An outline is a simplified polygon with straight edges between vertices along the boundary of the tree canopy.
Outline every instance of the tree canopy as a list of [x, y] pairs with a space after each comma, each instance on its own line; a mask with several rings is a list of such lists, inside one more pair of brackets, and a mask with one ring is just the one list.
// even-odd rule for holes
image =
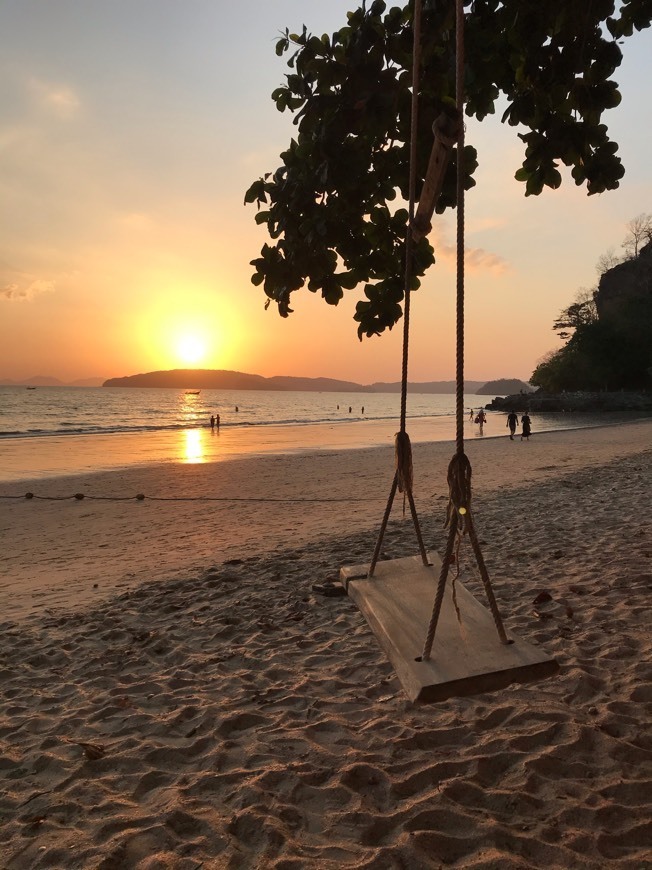
[[[291, 294], [305, 286], [335, 306], [346, 291], [364, 285], [365, 299], [356, 306], [359, 337], [383, 333], [402, 317], [404, 249], [409, 213], [395, 201], [408, 199], [413, 4], [388, 8], [384, 0], [376, 0], [348, 13], [348, 23], [330, 36], [284, 32], [276, 44], [277, 55], [289, 54], [286, 81], [271, 94], [279, 110], [292, 112], [297, 133], [281, 156], [281, 166], [251, 184], [244, 202], [258, 204], [257, 223], [266, 225], [271, 238], [254, 261], [253, 280], [285, 318], [291, 311]], [[570, 168], [573, 180], [592, 194], [616, 188], [625, 171], [601, 116], [622, 99], [612, 76], [622, 60], [620, 42], [652, 23], [652, 0], [476, 0], [465, 0], [465, 109], [468, 116], [481, 120], [505, 105], [501, 121], [517, 128], [525, 153], [515, 176], [528, 196], [561, 185], [560, 163]], [[433, 120], [454, 105], [455, 0], [423, 0], [417, 168], [417, 179], [423, 180], [431, 147]], [[414, 245], [412, 269], [415, 289], [435, 257], [426, 237]], [[458, 157], [454, 150], [436, 208], [438, 214], [456, 205], [455, 176]], [[467, 145], [461, 160], [466, 190], [473, 186], [477, 159], [474, 147]]]
[[561, 339], [570, 339], [576, 330], [596, 321], [598, 317], [595, 301], [595, 291], [580, 291], [577, 300], [561, 312], [553, 325], [553, 330], [557, 332]]

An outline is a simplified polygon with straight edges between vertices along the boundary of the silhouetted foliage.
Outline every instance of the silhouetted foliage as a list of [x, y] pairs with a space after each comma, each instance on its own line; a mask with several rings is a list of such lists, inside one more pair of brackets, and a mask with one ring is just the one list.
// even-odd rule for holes
[[623, 260], [616, 254], [614, 247], [610, 247], [604, 254], [600, 255], [596, 264], [596, 270], [600, 276], [612, 268]]
[[652, 214], [641, 213], [627, 223], [628, 234], [622, 244], [628, 258], [637, 258], [641, 248], [652, 240]]
[[566, 339], [572, 336], [576, 330], [596, 321], [597, 319], [597, 313], [593, 291], [582, 291], [580, 297], [572, 304], [561, 312], [559, 316], [553, 325], [553, 330], [557, 331], [561, 339]]
[[[407, 200], [412, 49], [412, 4], [388, 8], [383, 0], [376, 0], [348, 14], [348, 23], [331, 36], [284, 32], [275, 47], [279, 57], [289, 51], [290, 74], [271, 95], [279, 111], [292, 111], [298, 133], [280, 157], [283, 165], [251, 184], [244, 202], [258, 204], [257, 223], [266, 225], [273, 243], [263, 245], [252, 279], [278, 307], [280, 315], [288, 317], [292, 293], [304, 286], [336, 305], [347, 290], [364, 284], [365, 301], [357, 303], [358, 336], [380, 334], [402, 317], [404, 240], [407, 232], [408, 210], [394, 206], [397, 196]], [[466, 0], [465, 113], [480, 120], [495, 112], [499, 96], [507, 106], [501, 120], [517, 129], [526, 154], [516, 176], [528, 196], [561, 185], [560, 162], [571, 168], [572, 179], [592, 194], [617, 187], [624, 170], [601, 116], [605, 110], [617, 106], [621, 98], [612, 76], [622, 60], [620, 45], [624, 37], [651, 25], [652, 0], [625, 0], [616, 7], [613, 0], [472, 0]], [[453, 0], [424, 0], [417, 176], [422, 182], [432, 142], [432, 123], [454, 104], [455, 13]], [[436, 209], [438, 213], [456, 205], [455, 173], [458, 156], [454, 151]], [[415, 245], [413, 269], [415, 288], [435, 257], [427, 238]], [[477, 159], [474, 147], [466, 146], [462, 161], [465, 189], [473, 187]]]
[[567, 390], [595, 390], [648, 389], [652, 384], [652, 244], [639, 249], [638, 256], [616, 266], [604, 273], [597, 290], [563, 310], [552, 327], [563, 338], [569, 338], [564, 347], [548, 356], [538, 364], [530, 380], [532, 384], [552, 393]]

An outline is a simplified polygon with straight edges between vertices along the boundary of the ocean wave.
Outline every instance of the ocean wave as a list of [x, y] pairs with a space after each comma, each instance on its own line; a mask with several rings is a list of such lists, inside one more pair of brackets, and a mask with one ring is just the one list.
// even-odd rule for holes
[[[179, 421], [172, 423], [147, 424], [142, 422], [124, 423], [117, 425], [85, 425], [79, 421], [60, 421], [55, 428], [30, 428], [22, 430], [17, 429], [0, 431], [0, 439], [24, 437], [29, 438], [110, 435], [180, 431], [191, 429], [210, 429], [210, 424], [203, 421]], [[293, 417], [266, 420], [242, 419], [221, 422], [220, 429], [280, 426], [343, 425], [366, 422], [398, 421], [396, 416], [388, 414], [384, 416], [363, 417], [354, 415], [344, 418], [323, 417], [312, 419]], [[451, 414], [418, 414], [410, 419], [451, 416]]]

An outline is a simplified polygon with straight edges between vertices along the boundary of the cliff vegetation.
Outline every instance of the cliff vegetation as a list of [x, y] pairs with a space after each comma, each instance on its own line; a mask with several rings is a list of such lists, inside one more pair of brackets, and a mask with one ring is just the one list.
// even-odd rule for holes
[[652, 214], [641, 214], [628, 223], [628, 235], [622, 245], [625, 255], [618, 259], [612, 250], [599, 259], [598, 270], [602, 273], [596, 289], [580, 291], [575, 301], [560, 313], [553, 327], [565, 344], [542, 360], [532, 374], [531, 383], [547, 392], [578, 391], [648, 391], [652, 386]]

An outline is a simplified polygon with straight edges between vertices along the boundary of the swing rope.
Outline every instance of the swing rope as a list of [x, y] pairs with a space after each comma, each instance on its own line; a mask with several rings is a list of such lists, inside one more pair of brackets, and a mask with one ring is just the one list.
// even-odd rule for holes
[[[449, 531], [431, 618], [423, 648], [422, 661], [429, 661], [440, 614], [449, 570], [456, 544], [458, 553], [462, 535], [468, 533], [497, 631], [502, 644], [508, 643], [474, 525], [471, 512], [471, 465], [464, 448], [464, 397], [465, 211], [463, 162], [465, 135], [463, 120], [464, 108], [464, 0], [456, 0], [456, 56], [455, 77], [457, 120], [456, 128], [457, 162], [456, 191], [457, 195], [456, 360], [456, 452], [448, 467], [449, 500], [446, 525]], [[403, 347], [402, 362], [400, 430], [395, 437], [396, 469], [368, 575], [373, 577], [397, 489], [408, 498], [423, 565], [429, 566], [412, 492], [413, 478], [411, 445], [406, 429], [406, 420], [410, 310], [415, 232], [420, 239], [428, 230], [415, 224], [419, 76], [421, 61], [421, 22], [422, 0], [414, 0], [412, 79], [408, 205], [409, 220], [406, 234]], [[429, 187], [430, 207], [425, 203], [424, 212], [432, 214], [436, 198], [436, 187], [424, 182], [424, 190]], [[436, 140], [427, 173], [439, 163], [440, 177], [443, 166], [436, 154]], [[423, 224], [429, 229], [427, 216]]]
[[408, 206], [408, 222], [406, 238], [404, 281], [405, 292], [403, 336], [400, 423], [400, 433], [406, 433], [406, 421], [410, 311], [412, 275], [412, 265], [414, 241], [411, 229], [414, 221], [416, 193], [418, 118], [418, 101], [421, 46], [421, 17], [422, 5], [421, 0], [415, 0], [413, 31], [413, 55], [409, 167]]
[[410, 144], [408, 202], [408, 224], [406, 230], [404, 285], [404, 308], [401, 388], [400, 430], [395, 437], [395, 451], [396, 467], [394, 477], [377, 541], [370, 565], [368, 576], [373, 576], [397, 489], [404, 494], [408, 501], [422, 561], [425, 566], [429, 564], [413, 496], [413, 473], [411, 443], [406, 430], [410, 313], [413, 250], [414, 244], [412, 229], [415, 212], [417, 165], [418, 101], [421, 45], [421, 0], [415, 0], [413, 28], [413, 49]]
[[468, 533], [500, 641], [504, 644], [508, 643], [474, 525], [471, 510], [471, 465], [464, 448], [464, 330], [465, 294], [465, 200], [463, 162], [465, 138], [463, 118], [464, 106], [464, 0], [456, 0], [456, 60], [455, 75], [457, 112], [460, 120], [457, 137], [457, 173], [456, 182], [457, 204], [457, 228], [456, 327], [456, 452], [448, 467], [449, 501], [447, 518], [448, 536], [432, 613], [421, 658], [425, 661], [429, 660], [440, 614], [449, 570], [456, 542], [464, 532]]

